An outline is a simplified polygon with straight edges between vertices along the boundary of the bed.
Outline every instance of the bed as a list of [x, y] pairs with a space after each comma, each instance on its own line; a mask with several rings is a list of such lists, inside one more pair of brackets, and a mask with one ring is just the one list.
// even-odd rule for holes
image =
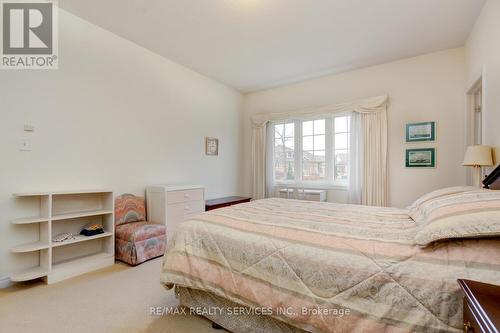
[[[182, 304], [233, 332], [371, 332], [375, 331], [398, 332], [460, 332], [462, 328], [462, 297], [456, 278], [464, 278], [499, 284], [500, 279], [500, 222], [486, 224], [487, 234], [480, 230], [476, 222], [467, 221], [458, 228], [466, 226], [475, 238], [445, 234], [446, 241], [435, 239], [443, 232], [435, 229], [457, 220], [457, 214], [443, 198], [451, 197], [448, 190], [420, 199], [420, 206], [402, 209], [313, 202], [275, 198], [256, 201], [203, 213], [183, 223], [168, 246], [162, 267], [161, 280], [167, 289], [174, 288]], [[460, 194], [457, 206], [474, 210], [481, 219], [493, 218], [499, 220], [500, 196], [488, 201], [488, 209], [484, 208], [483, 190], [465, 198], [461, 189]], [[428, 244], [418, 244], [423, 229], [428, 227], [420, 218], [424, 216], [439, 222], [426, 234], [432, 238]], [[478, 209], [469, 207], [459, 200], [480, 201]]]

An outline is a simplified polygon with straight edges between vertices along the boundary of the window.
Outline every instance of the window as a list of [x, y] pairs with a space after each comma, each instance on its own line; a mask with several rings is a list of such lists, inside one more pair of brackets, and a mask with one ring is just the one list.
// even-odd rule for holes
[[350, 116], [338, 116], [338, 117], [307, 120], [302, 121], [292, 120], [273, 124], [274, 128], [274, 155], [273, 166], [275, 183], [289, 183], [328, 185], [347, 185], [348, 177], [349, 151]]
[[334, 141], [334, 177], [335, 181], [343, 182], [347, 182], [348, 178], [349, 145], [350, 125], [350, 121], [349, 117], [345, 116], [346, 117], [336, 117], [334, 120], [334, 134], [335, 132]]
[[295, 125], [292, 121], [287, 123], [275, 124], [274, 137], [274, 178], [276, 181], [293, 180], [295, 179], [295, 138], [294, 140]]
[[311, 181], [326, 180], [326, 154], [325, 156], [326, 148], [326, 142], [325, 119], [320, 119], [318, 120], [302, 122], [302, 180], [307, 181]]

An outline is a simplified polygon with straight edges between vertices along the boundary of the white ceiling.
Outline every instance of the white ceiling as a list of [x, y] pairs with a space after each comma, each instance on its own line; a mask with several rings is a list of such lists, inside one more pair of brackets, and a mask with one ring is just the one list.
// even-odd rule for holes
[[463, 45], [483, 5], [486, 0], [60, 0], [60, 7], [176, 62], [243, 92], [248, 92], [329, 74], [377, 64]]

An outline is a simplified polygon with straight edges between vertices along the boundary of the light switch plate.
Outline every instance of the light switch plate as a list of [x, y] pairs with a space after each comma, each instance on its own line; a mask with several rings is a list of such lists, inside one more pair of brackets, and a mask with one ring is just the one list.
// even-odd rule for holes
[[20, 151], [28, 152], [31, 151], [31, 142], [29, 140], [23, 139], [20, 144]]
[[27, 132], [34, 132], [34, 126], [27, 124], [25, 124], [24, 127], [24, 131]]

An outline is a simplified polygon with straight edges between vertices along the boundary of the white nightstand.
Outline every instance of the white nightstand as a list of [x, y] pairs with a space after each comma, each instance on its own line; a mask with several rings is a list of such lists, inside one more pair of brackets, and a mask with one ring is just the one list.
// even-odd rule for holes
[[154, 186], [148, 186], [146, 190], [146, 196], [148, 221], [165, 224], [167, 229], [167, 241], [171, 239], [178, 225], [183, 221], [195, 214], [203, 212], [205, 209], [204, 186], [198, 185], [158, 185]]

